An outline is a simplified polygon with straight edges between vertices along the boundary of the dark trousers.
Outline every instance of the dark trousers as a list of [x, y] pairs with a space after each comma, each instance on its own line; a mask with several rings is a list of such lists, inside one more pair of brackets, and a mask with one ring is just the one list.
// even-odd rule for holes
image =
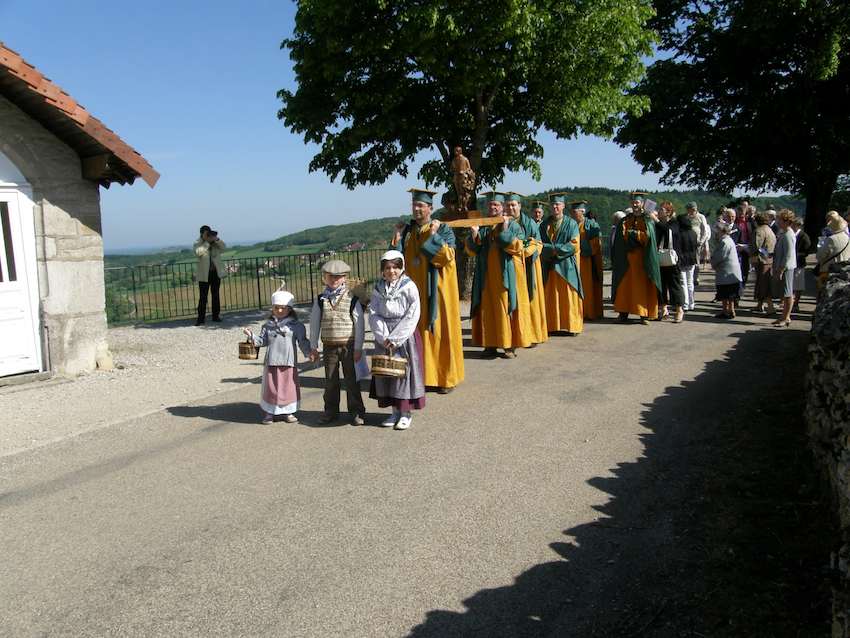
[[353, 353], [354, 353], [353, 342], [349, 342], [349, 344], [341, 346], [332, 346], [324, 345], [323, 356], [326, 380], [323, 398], [325, 412], [329, 414], [337, 414], [339, 410], [340, 398], [340, 363], [342, 368], [346, 392], [348, 412], [353, 415], [362, 415], [366, 413], [355, 371]]
[[745, 252], [740, 252], [738, 256], [741, 269], [742, 280], [740, 286], [741, 294], [743, 294], [744, 289], [748, 282], [749, 273], [750, 269], [750, 255]]
[[685, 299], [682, 281], [681, 272], [678, 266], [660, 267], [660, 277], [662, 287], [658, 294], [659, 301], [660, 305], [667, 305], [680, 306], [684, 305]]
[[212, 292], [212, 316], [214, 320], [218, 320], [220, 312], [220, 279], [214, 267], [209, 270], [208, 282], [198, 282], [199, 288], [199, 300], [197, 310], [197, 321], [202, 324], [205, 321], [208, 293]]

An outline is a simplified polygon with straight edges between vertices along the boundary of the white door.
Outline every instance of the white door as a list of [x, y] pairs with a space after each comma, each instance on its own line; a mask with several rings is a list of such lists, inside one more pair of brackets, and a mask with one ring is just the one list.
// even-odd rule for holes
[[35, 272], [34, 233], [32, 218], [32, 205], [29, 199], [19, 191], [10, 189], [0, 189], [0, 377], [25, 372], [40, 371], [41, 365], [38, 312], [38, 286]]

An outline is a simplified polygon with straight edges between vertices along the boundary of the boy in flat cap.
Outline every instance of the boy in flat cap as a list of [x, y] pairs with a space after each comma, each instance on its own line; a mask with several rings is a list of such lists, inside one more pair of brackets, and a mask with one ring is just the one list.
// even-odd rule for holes
[[324, 393], [324, 410], [318, 422], [325, 424], [332, 422], [338, 417], [340, 398], [340, 366], [342, 367], [347, 399], [347, 408], [353, 425], [364, 425], [365, 410], [354, 365], [361, 358], [365, 332], [364, 310], [359, 300], [348, 288], [347, 277], [351, 268], [342, 260], [334, 259], [326, 262], [322, 268], [322, 276], [326, 287], [314, 301], [310, 317], [310, 339], [311, 347], [310, 358], [314, 363], [319, 357], [319, 341], [322, 341], [326, 383]]
[[410, 189], [412, 196], [412, 219], [409, 224], [397, 226], [390, 247], [403, 253], [405, 260], [405, 272], [415, 283], [418, 288], [421, 306], [418, 328], [422, 338], [425, 385], [441, 394], [448, 393], [464, 379], [464, 370], [460, 310], [457, 276], [455, 236], [450, 227], [431, 217], [434, 192], [421, 189]]

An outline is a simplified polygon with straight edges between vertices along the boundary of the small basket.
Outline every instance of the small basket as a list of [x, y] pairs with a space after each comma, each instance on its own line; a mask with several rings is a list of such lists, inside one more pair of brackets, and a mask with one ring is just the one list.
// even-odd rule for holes
[[259, 348], [255, 345], [249, 336], [245, 341], [239, 343], [239, 360], [254, 360], [258, 359], [259, 353]]
[[380, 376], [396, 378], [401, 378], [405, 377], [407, 373], [408, 361], [406, 357], [393, 356], [392, 349], [386, 354], [378, 354], [372, 355], [371, 362], [371, 372], [373, 376]]

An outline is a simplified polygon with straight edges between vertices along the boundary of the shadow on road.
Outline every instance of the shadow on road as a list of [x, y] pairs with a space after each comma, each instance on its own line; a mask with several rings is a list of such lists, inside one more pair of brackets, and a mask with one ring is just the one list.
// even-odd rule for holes
[[601, 519], [564, 530], [549, 546], [561, 559], [539, 564], [518, 575], [511, 586], [478, 591], [463, 601], [466, 611], [433, 610], [409, 635], [414, 638], [485, 637], [490, 638], [660, 636], [820, 636], [829, 634], [829, 588], [821, 571], [836, 537], [834, 524], [821, 497], [806, 445], [802, 419], [805, 355], [808, 333], [792, 330], [745, 331], [724, 359], [709, 362], [695, 380], [670, 388], [647, 404], [642, 415], [644, 456], [612, 469], [613, 477], [593, 477], [588, 482], [610, 498], [599, 508]]
[[262, 416], [258, 403], [242, 402], [214, 405], [174, 406], [166, 408], [167, 412], [175, 416], [190, 418], [199, 418], [233, 424], [257, 424]]

